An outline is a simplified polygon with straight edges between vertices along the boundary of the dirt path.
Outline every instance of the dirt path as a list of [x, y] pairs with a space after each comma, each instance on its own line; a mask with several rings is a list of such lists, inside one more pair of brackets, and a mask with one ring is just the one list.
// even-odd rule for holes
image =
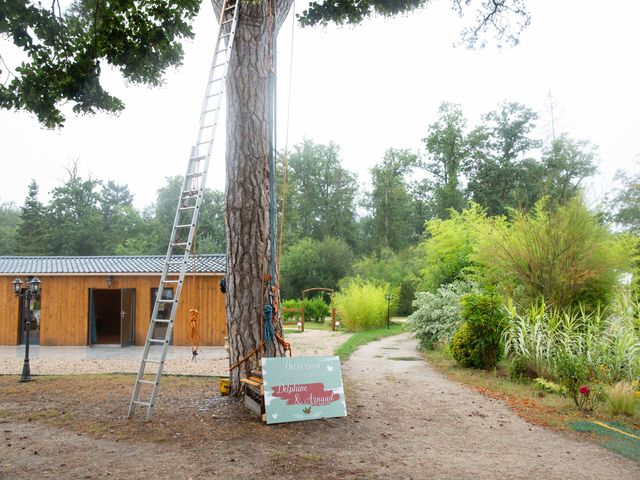
[[360, 446], [377, 452], [370, 457], [373, 462], [394, 464], [393, 474], [397, 478], [479, 479], [632, 479], [640, 478], [640, 465], [611, 453], [604, 449], [527, 423], [510, 410], [501, 402], [487, 398], [447, 379], [424, 362], [416, 350], [415, 343], [406, 334], [364, 346], [352, 356], [346, 367], [345, 372], [359, 392], [368, 392], [360, 398], [362, 407], [377, 424], [388, 424], [388, 436], [383, 439], [382, 449], [379, 441]]
[[209, 378], [167, 377], [153, 423], [124, 419], [130, 391], [132, 376], [61, 377], [42, 379], [27, 385], [17, 384], [14, 377], [0, 376], [0, 479], [42, 478], [47, 479], [224, 479], [245, 478], [342, 480], [397, 479], [640, 479], [640, 465], [586, 443], [527, 424], [499, 402], [473, 392], [444, 378], [421, 360], [413, 342], [405, 335], [367, 345], [353, 355], [344, 368], [349, 416], [345, 418], [269, 426], [257, 421], [242, 407], [218, 396]]

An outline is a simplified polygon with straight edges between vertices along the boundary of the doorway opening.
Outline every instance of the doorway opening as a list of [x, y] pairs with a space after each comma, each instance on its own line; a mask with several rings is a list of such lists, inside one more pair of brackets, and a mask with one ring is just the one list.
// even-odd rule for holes
[[135, 289], [89, 289], [89, 311], [90, 337], [89, 341], [90, 345], [101, 344], [119, 344], [123, 346], [133, 345], [135, 338]]

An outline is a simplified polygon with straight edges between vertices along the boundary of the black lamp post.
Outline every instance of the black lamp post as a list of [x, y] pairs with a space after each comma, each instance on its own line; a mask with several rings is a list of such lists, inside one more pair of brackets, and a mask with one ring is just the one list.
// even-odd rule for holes
[[31, 320], [30, 305], [31, 298], [36, 296], [39, 294], [41, 281], [35, 276], [31, 281], [23, 283], [20, 278], [16, 278], [12, 283], [16, 297], [24, 299], [24, 303], [23, 304], [26, 311], [26, 319], [25, 323], [26, 331], [25, 355], [20, 382], [27, 382], [31, 381], [29, 357], [29, 347]]
[[394, 296], [390, 293], [389, 293], [385, 295], [385, 299], [387, 300], [388, 304], [387, 327], [388, 330], [390, 327], [390, 303], [394, 298]]

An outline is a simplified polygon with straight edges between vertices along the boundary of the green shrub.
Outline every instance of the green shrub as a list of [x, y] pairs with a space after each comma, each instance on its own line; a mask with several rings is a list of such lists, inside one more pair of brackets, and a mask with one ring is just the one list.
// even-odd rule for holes
[[614, 385], [607, 387], [607, 393], [608, 401], [611, 412], [614, 415], [623, 414], [621, 415], [632, 416], [635, 414], [636, 404], [636, 392], [632, 383], [628, 382], [619, 382]]
[[540, 377], [534, 379], [534, 388], [542, 394], [547, 393], [555, 394], [565, 396], [567, 395], [567, 391], [565, 387], [556, 383], [550, 381]]
[[413, 332], [413, 336], [418, 340], [419, 347], [423, 349], [431, 349], [435, 342], [449, 342], [460, 325], [461, 321], [460, 313], [461, 309], [460, 301], [462, 296], [470, 292], [475, 288], [474, 284], [463, 281], [456, 281], [450, 284], [440, 287], [435, 294], [430, 292], [418, 292], [412, 306], [417, 310], [408, 317], [407, 327]]
[[327, 237], [320, 241], [312, 238], [304, 238], [291, 245], [285, 250], [282, 260], [281, 293], [285, 296], [291, 298], [300, 297], [304, 289], [313, 287], [336, 288], [338, 281], [350, 273], [353, 260], [353, 253], [348, 245], [343, 240]]
[[323, 322], [325, 318], [330, 314], [330, 307], [326, 304], [321, 296], [317, 296], [310, 299], [304, 299], [301, 303], [305, 310], [305, 321]]
[[554, 210], [544, 201], [538, 202], [535, 209], [528, 213], [513, 211], [511, 220], [496, 218], [492, 227], [481, 230], [477, 248], [472, 256], [474, 261], [484, 266], [488, 275], [521, 304], [527, 306], [536, 304], [543, 300], [549, 305], [562, 309], [580, 304], [588, 311], [609, 303], [614, 288], [617, 284], [620, 271], [629, 271], [628, 261], [624, 255], [621, 241], [603, 226], [596, 215], [589, 211], [580, 198], [574, 198]]
[[[302, 307], [302, 301], [298, 299], [290, 299], [282, 301], [281, 306], [282, 309], [297, 309]], [[300, 312], [288, 312], [282, 311], [283, 322], [293, 322], [298, 320], [302, 317]]]
[[426, 225], [427, 239], [421, 243], [419, 247], [424, 253], [424, 267], [421, 272], [422, 280], [421, 288], [427, 291], [435, 292], [442, 285], [450, 283], [457, 279], [463, 279], [470, 270], [475, 268], [472, 253], [478, 242], [479, 232], [488, 221], [485, 212], [480, 205], [471, 202], [468, 207], [461, 212], [451, 211], [450, 218], [445, 220], [435, 219], [428, 221]]
[[481, 358], [480, 364], [477, 368], [493, 369], [502, 356], [501, 337], [506, 324], [506, 316], [499, 296], [493, 292], [480, 294], [469, 294], [463, 297], [461, 301], [462, 306], [461, 317], [469, 326], [473, 341], [473, 347], [478, 351]]
[[525, 378], [535, 378], [537, 373], [531, 368], [527, 359], [523, 357], [517, 356], [510, 360], [508, 366], [509, 376], [512, 380], [517, 381], [523, 380]]
[[356, 331], [373, 329], [381, 327], [386, 324], [387, 310], [387, 302], [385, 299], [385, 295], [389, 290], [383, 286], [379, 286], [363, 280], [354, 280], [341, 291], [335, 295], [335, 304], [340, 313], [341, 325], [350, 330]]
[[556, 363], [555, 370], [558, 381], [567, 391], [567, 395], [573, 400], [575, 404], [580, 410], [589, 411], [593, 411], [602, 398], [602, 394], [599, 387], [592, 380], [593, 376], [590, 373], [587, 360], [584, 356], [576, 355], [568, 351], [560, 353], [556, 359]]
[[465, 322], [461, 325], [452, 338], [450, 345], [450, 351], [455, 361], [461, 366], [467, 368], [482, 368], [482, 358], [478, 349], [475, 344], [475, 338], [470, 324]]
[[422, 251], [417, 248], [409, 248], [396, 252], [384, 247], [380, 252], [363, 258], [354, 264], [353, 268], [355, 275], [383, 285], [389, 284], [399, 288], [399, 293], [395, 301], [397, 315], [407, 316], [413, 312], [412, 303], [415, 297], [416, 287], [420, 281], [419, 274], [422, 264]]

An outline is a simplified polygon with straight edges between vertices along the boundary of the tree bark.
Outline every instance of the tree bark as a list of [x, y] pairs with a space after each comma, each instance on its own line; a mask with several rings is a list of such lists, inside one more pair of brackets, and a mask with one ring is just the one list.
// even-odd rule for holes
[[[278, 30], [288, 13], [293, 0], [263, 1], [241, 2], [233, 49], [227, 77], [227, 118], [225, 224], [227, 248], [226, 259], [226, 308], [230, 353], [230, 366], [235, 365], [260, 346], [263, 335], [263, 293], [265, 286], [264, 277], [267, 273], [267, 251], [269, 239], [269, 120], [269, 76], [272, 70], [275, 40], [271, 35]], [[240, 388], [240, 378], [248, 375], [257, 364], [258, 357], [254, 356], [230, 372], [232, 395], [238, 395]], [[267, 348], [282, 354], [275, 343]], [[222, 5], [215, 5], [218, 14]], [[282, 331], [281, 324], [277, 330]]]

